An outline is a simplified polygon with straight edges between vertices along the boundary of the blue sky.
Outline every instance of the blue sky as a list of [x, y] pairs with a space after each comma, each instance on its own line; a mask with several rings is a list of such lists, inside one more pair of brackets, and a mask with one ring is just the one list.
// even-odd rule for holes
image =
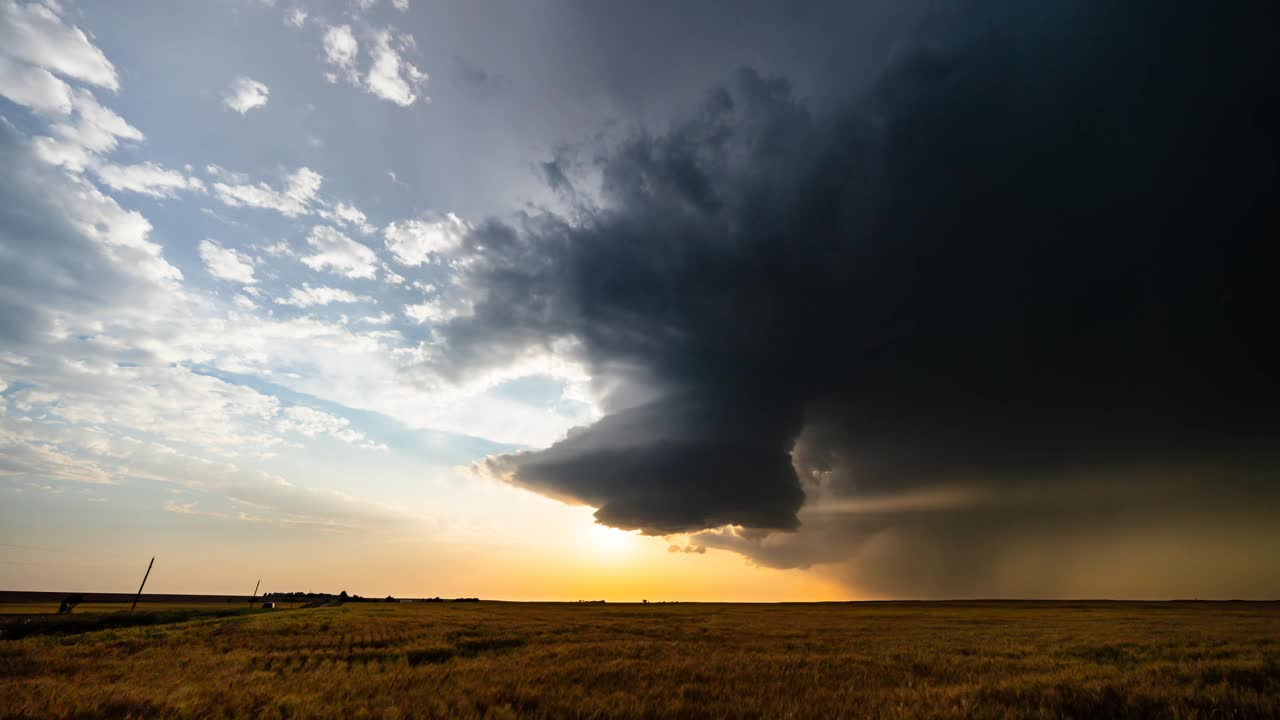
[[818, 579], [777, 583], [788, 572], [754, 567], [735, 554], [677, 553], [683, 538], [645, 537], [597, 524], [593, 508], [516, 488], [475, 464], [493, 454], [540, 448], [601, 416], [600, 396], [612, 386], [593, 378], [573, 337], [530, 337], [469, 348], [460, 362], [439, 327], [469, 314], [486, 289], [471, 283], [463, 238], [489, 219], [520, 219], [564, 203], [542, 174], [544, 162], [590, 150], [579, 143], [650, 113], [609, 65], [580, 62], [597, 41], [574, 30], [572, 5], [438, 6], [416, 0], [159, 2], [131, 4], [1, 0], [0, 10], [0, 588], [128, 591], [140, 561], [159, 556], [149, 587], [158, 592], [239, 592], [246, 578], [264, 576], [264, 588], [541, 599], [677, 597], [778, 599], [844, 595], [844, 590]]
[[[31, 564], [60, 567], [48, 534], [110, 554], [123, 526], [134, 536], [195, 519], [232, 532], [362, 533], [397, 525], [417, 527], [464, 516], [491, 528], [493, 513], [477, 511], [493, 491], [467, 472], [467, 464], [492, 452], [540, 446], [595, 415], [583, 367], [549, 351], [504, 359], [473, 373], [433, 365], [434, 324], [466, 312], [471, 289], [457, 284], [458, 241], [476, 219], [538, 199], [534, 163], [550, 153], [550, 144], [508, 134], [485, 75], [424, 12], [398, 3], [264, 3], [255, 1], [194, 4], [174, 14], [167, 4], [4, 3], [0, 101], [4, 141], [5, 324], [0, 362], [4, 565], [3, 587], [32, 585]], [[74, 567], [65, 566], [57, 582], [75, 584]]]

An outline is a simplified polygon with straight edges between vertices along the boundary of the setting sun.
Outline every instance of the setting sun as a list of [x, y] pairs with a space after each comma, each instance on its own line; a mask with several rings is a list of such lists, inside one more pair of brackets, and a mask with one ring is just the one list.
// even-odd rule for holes
[[616, 558], [630, 554], [635, 551], [638, 538], [634, 533], [612, 528], [594, 522], [587, 526], [583, 533], [583, 544], [589, 549], [592, 554]]

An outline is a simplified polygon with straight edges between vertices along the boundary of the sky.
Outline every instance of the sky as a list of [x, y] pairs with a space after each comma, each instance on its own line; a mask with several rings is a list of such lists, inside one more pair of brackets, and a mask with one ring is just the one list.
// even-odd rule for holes
[[129, 592], [154, 555], [153, 592], [235, 593], [296, 590], [526, 600], [824, 600], [981, 597], [1268, 598], [1280, 597], [1280, 415], [1269, 243], [1276, 233], [1278, 96], [1267, 10], [1158, 3], [718, 2], [428, 2], [424, 0], [222, 0], [200, 3], [0, 0], [0, 589]]

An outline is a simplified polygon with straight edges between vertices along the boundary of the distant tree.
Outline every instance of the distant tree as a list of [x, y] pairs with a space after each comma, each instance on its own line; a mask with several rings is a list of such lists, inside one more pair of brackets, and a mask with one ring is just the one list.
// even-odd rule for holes
[[72, 594], [62, 600], [57, 614], [70, 614], [73, 610], [75, 606], [84, 602], [84, 597], [80, 594]]
[[344, 590], [342, 592], [341, 590], [339, 597], [344, 600], [348, 599], [349, 597], [348, 593]]
[[389, 595], [385, 597], [385, 602], [396, 602], [396, 600], [393, 596]]

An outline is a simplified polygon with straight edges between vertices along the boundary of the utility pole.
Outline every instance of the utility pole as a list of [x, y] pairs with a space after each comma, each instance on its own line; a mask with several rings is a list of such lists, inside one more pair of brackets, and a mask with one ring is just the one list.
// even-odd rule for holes
[[259, 579], [256, 584], [254, 592], [249, 603], [249, 607], [252, 608], [253, 604], [256, 599], [256, 597], [260, 584], [261, 580]]
[[139, 599], [148, 577], [154, 563], [155, 558], [154, 555], [149, 564], [141, 584], [130, 609], [130, 613], [133, 612]]

